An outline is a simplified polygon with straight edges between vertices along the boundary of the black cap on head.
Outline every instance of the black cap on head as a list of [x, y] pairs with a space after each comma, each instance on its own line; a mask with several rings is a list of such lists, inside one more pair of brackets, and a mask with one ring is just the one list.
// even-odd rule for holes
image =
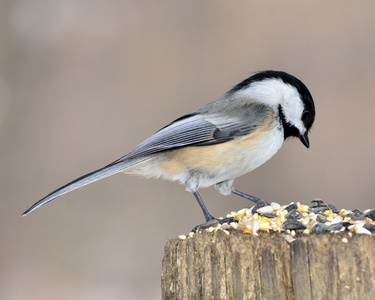
[[244, 80], [231, 89], [228, 93], [233, 93], [242, 89], [247, 88], [250, 84], [254, 82], [258, 82], [267, 79], [281, 79], [285, 83], [290, 85], [296, 88], [299, 93], [304, 104], [304, 111], [302, 115], [302, 120], [308, 132], [311, 127], [315, 119], [315, 108], [312, 96], [305, 84], [297, 78], [285, 72], [281, 71], [266, 70], [255, 74], [248, 78]]

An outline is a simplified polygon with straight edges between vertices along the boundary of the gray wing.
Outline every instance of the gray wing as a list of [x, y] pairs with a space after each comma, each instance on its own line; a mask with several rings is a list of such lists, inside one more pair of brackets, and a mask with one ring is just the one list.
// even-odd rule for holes
[[272, 108], [259, 104], [253, 104], [251, 105], [241, 106], [231, 110], [228, 110], [222, 113], [216, 112], [213, 114], [195, 112], [184, 116], [176, 120], [163, 128], [137, 146], [133, 151], [116, 161], [116, 163], [127, 159], [144, 156], [163, 151], [176, 149], [181, 147], [192, 146], [203, 146], [226, 142], [230, 140], [237, 139], [250, 134], [267, 122], [272, 113]]

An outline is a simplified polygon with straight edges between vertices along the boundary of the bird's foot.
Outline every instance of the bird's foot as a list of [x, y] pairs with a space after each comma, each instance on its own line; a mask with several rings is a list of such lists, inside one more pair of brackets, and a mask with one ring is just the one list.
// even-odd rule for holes
[[206, 222], [201, 224], [194, 227], [191, 231], [195, 233], [196, 232], [199, 230], [201, 230], [206, 229], [211, 227], [215, 227], [219, 224], [223, 224], [225, 223], [229, 224], [233, 222], [238, 222], [238, 220], [236, 218], [232, 217], [227, 217], [229, 218], [218, 219], [212, 218], [214, 219], [209, 220]]
[[[270, 204], [266, 202], [266, 201], [260, 198], [249, 195], [245, 193], [239, 191], [233, 188], [232, 191], [232, 193], [242, 197], [251, 201], [257, 204], [265, 206]], [[263, 205], [264, 204], [266, 205]]]

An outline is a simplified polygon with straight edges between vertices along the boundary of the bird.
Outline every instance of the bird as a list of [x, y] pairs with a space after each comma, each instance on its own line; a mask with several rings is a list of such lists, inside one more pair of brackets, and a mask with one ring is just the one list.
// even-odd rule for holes
[[270, 159], [281, 147], [284, 141], [290, 137], [297, 137], [307, 149], [310, 145], [308, 134], [315, 120], [315, 105], [310, 92], [303, 82], [294, 76], [283, 71], [266, 70], [258, 72], [237, 84], [217, 100], [204, 105], [196, 110], [175, 120], [152, 135], [137, 146], [132, 151], [111, 163], [97, 170], [82, 176], [55, 190], [34, 204], [22, 214], [24, 216], [47, 203], [67, 193], [120, 172], [180, 182], [194, 195], [204, 215], [206, 222], [201, 225], [219, 221], [207, 209], [198, 191], [199, 189], [214, 186], [221, 195], [235, 194], [257, 203], [265, 200], [236, 190], [233, 186], [234, 179], [255, 169]]

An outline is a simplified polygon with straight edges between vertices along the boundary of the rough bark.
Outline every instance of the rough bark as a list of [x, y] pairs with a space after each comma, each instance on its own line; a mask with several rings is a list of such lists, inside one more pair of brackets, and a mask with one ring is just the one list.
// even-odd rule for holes
[[257, 236], [236, 231], [231, 231], [229, 235], [220, 230], [216, 232], [203, 232], [186, 239], [174, 239], [166, 241], [162, 272], [162, 291], [163, 299], [285, 299], [375, 299], [375, 240], [373, 236], [355, 234], [351, 237], [341, 233], [301, 235], [291, 243], [287, 243], [282, 233], [270, 233], [264, 232]]

